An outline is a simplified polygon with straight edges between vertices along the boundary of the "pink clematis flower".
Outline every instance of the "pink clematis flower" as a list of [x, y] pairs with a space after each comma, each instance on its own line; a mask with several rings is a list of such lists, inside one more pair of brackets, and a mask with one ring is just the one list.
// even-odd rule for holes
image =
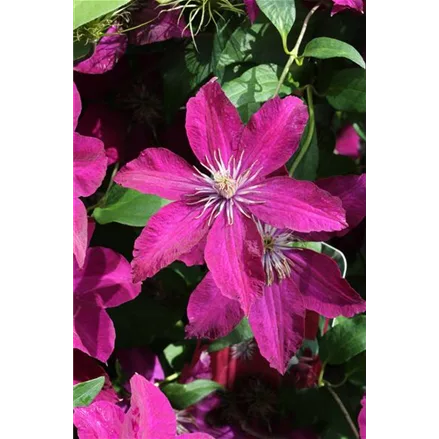
[[361, 409], [358, 417], [358, 421], [360, 437], [362, 439], [366, 439], [366, 395], [365, 393], [361, 401], [362, 408]]
[[75, 260], [73, 265], [74, 281], [74, 347], [105, 363], [113, 351], [115, 339], [115, 332], [113, 324], [105, 309], [117, 306], [135, 298], [140, 292], [141, 284], [132, 282], [129, 263], [124, 257], [110, 249], [102, 247], [88, 248], [83, 268], [81, 270]]
[[361, 13], [364, 13], [364, 7], [363, 0], [333, 0], [334, 5], [331, 12], [331, 16], [346, 9], [351, 9], [357, 11]]
[[283, 99], [277, 97], [268, 101], [252, 117], [246, 127], [242, 124], [237, 111], [216, 81], [210, 81], [187, 103], [186, 129], [191, 147], [205, 172], [192, 167], [183, 159], [165, 148], [148, 148], [136, 159], [126, 165], [115, 177], [115, 181], [123, 186], [176, 201], [163, 208], [152, 217], [135, 243], [133, 266], [134, 281], [150, 277], [175, 260], [183, 257], [206, 239], [204, 255], [213, 279], [225, 297], [238, 300], [244, 312], [248, 313], [252, 304], [263, 293], [264, 275], [262, 263], [263, 243], [253, 218], [269, 222], [276, 227], [287, 227], [301, 232], [342, 230], [347, 226], [341, 201], [310, 182], [269, 175], [285, 163], [296, 150], [307, 120], [307, 109], [300, 99], [291, 96]]
[[[73, 252], [79, 267], [83, 266], [85, 257], [88, 239], [87, 224], [87, 215], [85, 207], [79, 197], [86, 197], [91, 195], [97, 190], [105, 176], [107, 165], [107, 158], [105, 153], [104, 144], [98, 139], [92, 137], [84, 136], [74, 132], [73, 135], [73, 187], [74, 191], [73, 196]], [[73, 83], [73, 130], [75, 131], [81, 111], [81, 102], [80, 97], [75, 85]]]
[[259, 12], [259, 8], [257, 4], [256, 0], [244, 0], [244, 4], [245, 4], [248, 16], [251, 22], [252, 22], [253, 24], [257, 17]]
[[[76, 408], [74, 412], [74, 423], [78, 430], [79, 439], [117, 439], [121, 438], [132, 439], [145, 439], [149, 438], [160, 439], [175, 439], [177, 435], [177, 427], [175, 414], [165, 395], [153, 384], [141, 376], [136, 374], [131, 378], [130, 383], [132, 392], [130, 408], [126, 413], [117, 405], [107, 401], [101, 401], [93, 402], [89, 407]], [[178, 436], [179, 439], [214, 439], [210, 435], [203, 433], [191, 433]]]
[[[290, 230], [277, 228], [258, 222], [257, 226], [264, 243], [263, 263], [265, 272], [265, 285], [263, 295], [254, 302], [249, 312], [249, 322], [262, 355], [269, 361], [271, 366], [283, 374], [291, 357], [301, 345], [304, 336], [306, 310], [313, 311], [328, 318], [340, 316], [350, 317], [365, 310], [365, 302], [342, 277], [337, 264], [327, 256], [307, 249], [291, 247], [298, 240]], [[216, 338], [227, 334], [245, 317], [238, 302], [222, 294], [212, 274], [209, 272], [191, 295], [187, 310], [189, 324], [186, 330], [189, 336]], [[352, 199], [358, 196], [357, 202], [364, 204], [362, 185], [356, 183], [363, 181], [363, 176], [349, 176], [349, 183], [344, 177], [343, 181], [350, 184], [351, 191], [345, 188], [340, 195], [349, 217], [352, 210]]]
[[335, 150], [338, 154], [356, 159], [360, 157], [360, 138], [352, 125], [348, 125], [341, 130], [337, 138]]

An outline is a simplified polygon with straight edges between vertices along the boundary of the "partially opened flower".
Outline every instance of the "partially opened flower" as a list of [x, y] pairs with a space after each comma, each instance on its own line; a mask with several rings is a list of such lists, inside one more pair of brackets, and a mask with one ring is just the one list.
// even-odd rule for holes
[[351, 9], [361, 13], [365, 12], [364, 11], [364, 5], [363, 0], [333, 0], [334, 5], [331, 12], [331, 16], [346, 9]]
[[[294, 233], [286, 229], [278, 229], [272, 226], [258, 222], [258, 230], [263, 240], [264, 247], [263, 262], [265, 273], [265, 285], [263, 295], [257, 298], [250, 309], [249, 322], [262, 355], [269, 361], [271, 366], [283, 374], [291, 357], [301, 345], [304, 335], [306, 310], [314, 311], [328, 318], [340, 316], [350, 317], [365, 310], [365, 302], [342, 277], [337, 264], [327, 256], [305, 248], [293, 247], [297, 240]], [[222, 294], [212, 272], [208, 273], [191, 295], [187, 312], [190, 324], [187, 328], [188, 336], [215, 338], [228, 334], [245, 316], [238, 302]], [[357, 180], [362, 180], [362, 176], [353, 176], [350, 181], [352, 194], [346, 186], [341, 196], [348, 201], [358, 195], [358, 203], [364, 202], [363, 191], [357, 192]], [[343, 205], [349, 213], [352, 205], [347, 202]]]
[[246, 127], [242, 124], [237, 111], [216, 81], [209, 81], [187, 105], [186, 129], [191, 147], [201, 164], [202, 170], [192, 167], [183, 159], [165, 148], [148, 148], [136, 159], [126, 165], [115, 177], [115, 181], [123, 186], [176, 201], [163, 208], [152, 217], [135, 243], [133, 266], [134, 281], [150, 277], [172, 262], [185, 256], [207, 237], [204, 255], [212, 277], [225, 297], [237, 299], [245, 313], [249, 312], [251, 304], [262, 295], [265, 277], [262, 263], [263, 243], [253, 218], [268, 222], [276, 227], [288, 228], [302, 232], [343, 230], [346, 226], [345, 212], [339, 199], [318, 188], [314, 183], [269, 175], [285, 163], [296, 150], [307, 120], [307, 109], [300, 99], [290, 96], [283, 99], [277, 97], [268, 101], [252, 117]]
[[[104, 145], [100, 140], [93, 137], [84, 136], [74, 132], [73, 135], [73, 240], [73, 252], [79, 267], [83, 267], [88, 240], [87, 223], [87, 213], [84, 205], [78, 197], [86, 197], [91, 195], [97, 190], [105, 176], [107, 165], [107, 158], [105, 152]], [[81, 102], [80, 97], [75, 85], [73, 83], [73, 131], [75, 131], [81, 111]]]
[[74, 281], [74, 347], [105, 363], [113, 351], [115, 339], [115, 330], [112, 322], [105, 309], [118, 306], [136, 297], [140, 292], [141, 284], [132, 282], [129, 263], [124, 257], [110, 249], [102, 247], [88, 248], [83, 268], [81, 270], [75, 260], [73, 265]]
[[[74, 412], [74, 423], [78, 430], [79, 439], [88, 439], [92, 438], [103, 439], [147, 439], [151, 438], [158, 439], [176, 439], [177, 432], [176, 416], [166, 396], [154, 385], [141, 376], [136, 374], [131, 378], [130, 383], [132, 393], [130, 407], [126, 414], [118, 405], [105, 401], [97, 401], [86, 407], [76, 408]], [[203, 433], [190, 433], [177, 436], [181, 439], [191, 438], [196, 439], [214, 439], [210, 435]]]

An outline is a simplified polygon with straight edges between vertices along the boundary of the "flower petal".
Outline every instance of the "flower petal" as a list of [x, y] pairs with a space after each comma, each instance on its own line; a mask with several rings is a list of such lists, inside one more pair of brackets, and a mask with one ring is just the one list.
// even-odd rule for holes
[[115, 339], [115, 330], [112, 322], [99, 300], [96, 296], [89, 294], [90, 295], [74, 298], [74, 338], [73, 347], [78, 349], [95, 358], [105, 363], [113, 351]]
[[88, 227], [87, 214], [86, 209], [82, 201], [78, 198], [73, 198], [73, 253], [75, 257], [77, 263], [80, 268], [84, 265], [85, 258], [87, 246], [87, 234]]
[[295, 284], [288, 279], [275, 283], [264, 288], [264, 294], [260, 299], [256, 300], [251, 309], [249, 317], [249, 321], [260, 351], [263, 357], [269, 361], [271, 367], [275, 368], [279, 373], [284, 374], [286, 370], [288, 363], [291, 358], [301, 345], [304, 336], [305, 322], [305, 309], [303, 305], [300, 292]]
[[248, 16], [251, 22], [253, 23], [256, 19], [259, 12], [259, 8], [256, 2], [256, 0], [244, 0], [244, 4], [245, 4]]
[[136, 241], [134, 245], [134, 259], [132, 263], [134, 281], [136, 282], [152, 276], [160, 270], [191, 250], [207, 234], [208, 228], [207, 220], [205, 215], [201, 218], [196, 218], [199, 214], [198, 209], [194, 209], [182, 202], [175, 202], [165, 206], [152, 216]]
[[322, 231], [337, 231], [346, 227], [344, 210], [339, 199], [318, 188], [314, 183], [307, 181], [300, 181], [287, 177], [274, 177], [266, 180], [252, 196], [251, 200], [264, 202], [260, 204], [248, 204], [248, 209], [259, 219], [275, 227], [282, 228], [288, 228], [298, 232]]
[[179, 260], [185, 263], [187, 266], [202, 265], [205, 263], [204, 257], [204, 253], [207, 240], [207, 235], [196, 245], [187, 253], [180, 256]]
[[247, 169], [254, 164], [254, 169], [263, 168], [258, 176], [265, 176], [277, 170], [284, 165], [296, 150], [308, 119], [308, 113], [306, 105], [297, 97], [290, 96], [283, 99], [276, 97], [266, 102], [250, 119], [243, 132], [239, 148], [244, 151], [242, 169]]
[[81, 111], [82, 106], [81, 103], [81, 99], [75, 83], [73, 83], [73, 131], [75, 130], [77, 125], [78, 121]]
[[84, 296], [89, 293], [99, 296], [103, 307], [115, 307], [133, 299], [140, 293], [141, 287], [141, 282], [133, 284], [130, 264], [122, 255], [110, 249], [102, 247], [94, 247], [88, 249], [83, 269], [74, 268], [74, 293], [76, 297]]
[[194, 176], [194, 169], [183, 159], [174, 153], [164, 148], [148, 148], [142, 152], [138, 158], [130, 162], [122, 168], [116, 176], [114, 181], [122, 186], [137, 190], [144, 193], [157, 195], [170, 200], [179, 200], [189, 193], [194, 192], [199, 183]]
[[362, 13], [364, 12], [363, 6], [363, 0], [333, 0], [334, 4], [334, 5], [331, 12], [331, 16], [332, 16], [337, 13], [346, 9], [352, 9]]
[[106, 174], [107, 162], [107, 158], [105, 152], [104, 145], [99, 139], [83, 136], [74, 132], [73, 153], [74, 164], [73, 174], [74, 196], [78, 197], [82, 196], [86, 197], [92, 195], [100, 186]]
[[228, 224], [225, 211], [216, 219], [208, 235], [205, 253], [205, 259], [216, 284], [221, 290], [222, 294], [229, 298], [238, 300], [247, 316], [251, 305], [262, 294], [265, 280], [265, 276], [262, 263], [263, 243], [254, 221], [235, 211], [233, 225]]
[[343, 208], [346, 212], [346, 221], [349, 226], [343, 230], [331, 233], [325, 232], [312, 233], [300, 236], [307, 241], [326, 241], [335, 235], [340, 237], [345, 235], [359, 224], [364, 218], [366, 214], [366, 174], [356, 175], [338, 176], [317, 180], [315, 184], [332, 195], [341, 199]]
[[117, 34], [118, 30], [118, 25], [113, 25], [108, 29], [106, 33], [99, 41], [96, 46], [93, 54], [88, 58], [76, 65], [73, 70], [87, 74], [101, 74], [111, 70], [126, 51], [128, 40], [126, 34]]
[[129, 35], [130, 43], [137, 45], [144, 45], [167, 40], [173, 38], [180, 38], [190, 36], [190, 31], [186, 27], [186, 23], [184, 17], [180, 17], [180, 11], [176, 10], [167, 10], [160, 8], [155, 0], [149, 0], [149, 3], [141, 10], [133, 14], [133, 19], [132, 28], [143, 23], [148, 23], [147, 25], [141, 26], [131, 31]]
[[186, 328], [187, 335], [191, 337], [215, 339], [229, 334], [244, 316], [238, 301], [229, 298], [223, 295], [215, 283], [211, 273], [208, 273], [193, 292], [190, 297], [187, 309], [189, 324]]
[[122, 424], [125, 416], [123, 410], [115, 404], [107, 401], [97, 401], [86, 407], [82, 407], [74, 409], [74, 415], [73, 420], [74, 424], [78, 430], [78, 435], [79, 439], [120, 439]]
[[188, 434], [179, 435], [178, 438], [179, 439], [214, 439], [211, 435], [204, 433], [186, 433]]
[[356, 291], [352, 289], [347, 281], [341, 277], [341, 274], [336, 262], [327, 256], [307, 249], [296, 249], [288, 252], [288, 256], [292, 263], [291, 279], [295, 282], [303, 296], [303, 302], [306, 308], [316, 312], [328, 318], [334, 318], [341, 315], [347, 317], [351, 317], [358, 313], [364, 312], [366, 308], [366, 303]]
[[227, 97], [216, 80], [214, 79], [203, 86], [193, 98], [189, 99], [187, 104], [186, 127], [187, 135], [193, 152], [201, 163], [207, 164], [207, 159], [213, 164], [216, 160], [218, 150], [224, 163], [227, 163], [232, 153], [237, 150], [239, 140], [244, 127], [236, 109]]
[[355, 159], [359, 157], [360, 153], [360, 138], [358, 134], [352, 125], [348, 125], [342, 129], [340, 133], [337, 138], [335, 149], [338, 154], [345, 156], [351, 157]]
[[361, 409], [358, 417], [358, 421], [360, 437], [362, 439], [366, 439], [366, 395], [365, 393], [361, 401], [362, 408]]
[[166, 396], [153, 384], [148, 381], [142, 376], [136, 374], [130, 379], [130, 384], [132, 392], [131, 401], [131, 406], [126, 414], [120, 438], [139, 439], [175, 439], [176, 433], [176, 419], [172, 408]]

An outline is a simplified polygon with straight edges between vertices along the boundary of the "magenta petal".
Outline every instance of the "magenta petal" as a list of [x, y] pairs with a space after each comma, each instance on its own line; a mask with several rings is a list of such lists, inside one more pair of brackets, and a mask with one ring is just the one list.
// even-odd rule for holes
[[244, 0], [245, 5], [247, 10], [247, 13], [251, 22], [253, 23], [256, 19], [259, 12], [259, 8], [257, 4], [256, 0]]
[[152, 217], [135, 242], [133, 255], [134, 259], [132, 263], [134, 281], [136, 282], [152, 276], [160, 270], [191, 250], [207, 233], [208, 227], [206, 216], [197, 219], [200, 210], [191, 207], [182, 202], [175, 202], [165, 206]]
[[126, 414], [120, 437], [130, 439], [175, 439], [176, 433], [176, 419], [172, 408], [166, 396], [154, 385], [136, 373], [130, 380], [130, 384], [132, 392], [131, 401], [131, 406]]
[[128, 261], [120, 254], [110, 249], [102, 247], [93, 247], [88, 250], [83, 269], [81, 270], [74, 267], [74, 291], [75, 297], [83, 296], [91, 292], [95, 295], [100, 297], [100, 301], [103, 307], [114, 307], [133, 299], [140, 293], [141, 287], [141, 283], [132, 283], [131, 267]]
[[334, 318], [341, 315], [347, 317], [351, 317], [358, 313], [364, 312], [366, 308], [366, 303], [356, 291], [352, 289], [348, 282], [342, 278], [340, 271], [335, 261], [325, 255], [306, 249], [296, 249], [288, 252], [288, 256], [292, 263], [291, 279], [295, 282], [302, 294], [304, 306], [308, 309], [314, 311], [328, 318]]
[[204, 257], [204, 253], [207, 240], [207, 234], [205, 238], [204, 238], [187, 253], [180, 256], [179, 260], [185, 263], [187, 266], [202, 265], [205, 263]]
[[76, 65], [73, 69], [79, 72], [87, 74], [101, 74], [111, 70], [126, 51], [127, 43], [128, 40], [126, 34], [117, 34], [118, 30], [118, 26], [114, 25], [109, 28], [104, 36], [100, 39], [95, 48], [93, 53], [90, 57]]
[[113, 351], [115, 339], [115, 330], [112, 322], [110, 318], [97, 297], [89, 293], [87, 296], [79, 297], [75, 297], [74, 302], [74, 338], [73, 347], [78, 349], [103, 362], [106, 362]]
[[358, 419], [359, 430], [360, 436], [361, 439], [366, 439], [366, 394], [362, 397], [361, 403], [362, 407], [359, 414]]
[[115, 404], [107, 401], [97, 401], [86, 407], [82, 407], [74, 409], [74, 415], [73, 420], [74, 424], [78, 430], [78, 435], [79, 439], [120, 439], [122, 424], [125, 416], [123, 410]]
[[75, 131], [81, 111], [82, 106], [81, 103], [81, 99], [75, 83], [73, 83], [73, 131]]
[[288, 228], [298, 232], [323, 231], [334, 231], [341, 230], [346, 227], [345, 212], [339, 199], [318, 188], [315, 184], [308, 181], [300, 181], [287, 177], [274, 177], [266, 180], [252, 197], [253, 200], [264, 202], [260, 204], [252, 204], [248, 206], [249, 210], [259, 219], [275, 227], [282, 228]]
[[133, 27], [146, 23], [146, 25], [140, 27], [130, 32], [130, 43], [137, 45], [144, 45], [167, 40], [173, 38], [179, 38], [191, 36], [189, 30], [185, 29], [186, 25], [184, 17], [180, 17], [180, 11], [176, 10], [167, 10], [159, 6], [155, 0], [150, 0], [146, 7], [139, 11], [133, 14]]
[[224, 212], [216, 219], [208, 235], [205, 253], [205, 259], [215, 282], [225, 296], [239, 301], [244, 312], [247, 316], [252, 303], [263, 294], [263, 289], [265, 278], [262, 262], [263, 246], [262, 239], [253, 220], [242, 215], [235, 209], [234, 221], [233, 225], [229, 225]]
[[338, 154], [354, 158], [359, 158], [360, 142], [360, 138], [352, 125], [348, 125], [342, 129], [337, 139], [335, 149]]
[[157, 195], [170, 200], [178, 200], [194, 190], [199, 184], [194, 175], [194, 169], [183, 159], [171, 151], [164, 148], [148, 148], [142, 152], [138, 158], [133, 160], [123, 167], [115, 177], [114, 181], [122, 186], [137, 190], [144, 193]]
[[216, 285], [211, 274], [209, 272], [192, 293], [189, 300], [187, 311], [189, 324], [186, 328], [187, 335], [191, 337], [215, 339], [226, 335], [231, 332], [236, 325], [241, 321], [244, 316], [238, 301], [229, 298], [223, 295], [220, 290]]
[[178, 438], [179, 439], [214, 439], [211, 435], [204, 433], [186, 433], [188, 434], [179, 435]]
[[362, 13], [364, 12], [363, 6], [363, 0], [333, 0], [334, 4], [334, 5], [331, 12], [331, 16], [332, 16], [337, 13], [346, 9], [352, 9]]
[[289, 361], [300, 346], [304, 337], [305, 321], [305, 309], [303, 305], [300, 292], [295, 284], [288, 279], [275, 283], [264, 288], [264, 294], [260, 299], [256, 300], [251, 309], [249, 317], [249, 321], [260, 351], [262, 355], [269, 361], [271, 367], [275, 368], [279, 373], [284, 374]]
[[73, 153], [74, 167], [73, 171], [74, 183], [74, 195], [77, 197], [81, 196], [86, 197], [92, 195], [98, 188], [105, 177], [107, 165], [107, 158], [105, 152], [104, 145], [99, 139], [83, 136], [74, 132]]
[[73, 253], [76, 259], [77, 264], [81, 268], [84, 264], [87, 246], [87, 235], [88, 225], [86, 208], [81, 200], [77, 198], [73, 198]]
[[244, 130], [240, 144], [240, 150], [244, 151], [242, 169], [248, 169], [253, 163], [255, 170], [262, 168], [259, 176], [265, 176], [277, 170], [284, 165], [296, 150], [308, 119], [308, 113], [306, 105], [297, 97], [290, 96], [283, 99], [277, 97], [266, 102], [250, 119]]
[[216, 80], [211, 80], [199, 90], [195, 97], [191, 98], [187, 103], [186, 126], [187, 135], [192, 149], [198, 159], [202, 163], [207, 164], [207, 160], [214, 164], [215, 160], [219, 152], [224, 163], [227, 163], [232, 153], [237, 151], [239, 140], [244, 127], [236, 109], [224, 93], [219, 84]]

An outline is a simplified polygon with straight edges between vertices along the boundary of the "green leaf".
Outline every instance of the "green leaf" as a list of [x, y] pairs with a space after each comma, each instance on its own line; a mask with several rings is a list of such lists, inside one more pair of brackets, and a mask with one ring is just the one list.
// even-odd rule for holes
[[105, 224], [115, 222], [136, 227], [143, 227], [152, 215], [158, 211], [162, 207], [171, 202], [157, 196], [144, 194], [132, 189], [124, 188], [118, 185], [114, 184], [110, 190], [103, 206], [95, 208], [93, 212], [94, 219], [100, 224]]
[[[249, 103], [260, 102], [264, 102], [273, 97], [278, 82], [282, 71], [282, 67], [272, 64], [266, 64], [251, 68], [238, 78], [226, 83], [223, 87], [224, 91], [233, 104], [238, 107]], [[288, 84], [288, 80], [282, 86], [279, 93], [281, 95], [286, 95], [291, 94], [295, 87]], [[292, 81], [291, 76], [289, 80]]]
[[347, 261], [345, 255], [338, 249], [328, 244], [323, 242], [322, 245], [322, 253], [325, 254], [333, 259], [338, 265], [340, 269], [343, 279], [346, 275], [347, 269]]
[[359, 315], [351, 319], [347, 319], [342, 321], [328, 331], [322, 338], [320, 342], [320, 356], [322, 361], [326, 361], [330, 364], [343, 364], [366, 349], [366, 315]]
[[312, 57], [322, 59], [335, 58], [340, 57], [348, 59], [359, 65], [360, 67], [365, 68], [365, 63], [360, 53], [352, 46], [342, 41], [336, 39], [324, 37], [316, 38], [310, 41], [306, 46], [302, 56], [307, 57]]
[[294, 248], [301, 248], [310, 249], [312, 250], [320, 253], [322, 250], [322, 243], [320, 242], [294, 242], [293, 245]]
[[176, 344], [171, 344], [166, 347], [163, 351], [164, 356], [167, 361], [171, 367], [175, 369], [177, 364], [179, 364], [179, 361], [184, 354], [185, 346], [184, 344], [180, 343], [174, 343]]
[[94, 399], [99, 393], [103, 387], [106, 377], [102, 376], [97, 378], [77, 384], [73, 386], [73, 407], [82, 407], [90, 405]]
[[295, 0], [257, 0], [257, 3], [261, 10], [277, 29], [281, 36], [285, 48], [287, 37], [295, 21], [296, 13]]
[[184, 409], [198, 402], [213, 392], [224, 388], [221, 385], [211, 380], [196, 380], [187, 384], [171, 383], [167, 385], [162, 389], [175, 408], [180, 409]]
[[351, 69], [347, 69], [337, 72], [332, 78], [326, 94], [328, 101], [335, 109], [345, 111], [366, 112], [366, 74], [364, 69], [356, 68]]
[[215, 352], [232, 345], [237, 344], [246, 340], [253, 338], [253, 334], [249, 324], [247, 318], [245, 318], [226, 336], [218, 339], [211, 343], [208, 349], [209, 352]]
[[106, 1], [98, 0], [74, 0], [73, 5], [74, 16], [73, 25], [74, 30], [79, 27], [93, 20], [111, 12], [125, 5], [132, 0], [104, 0]]

